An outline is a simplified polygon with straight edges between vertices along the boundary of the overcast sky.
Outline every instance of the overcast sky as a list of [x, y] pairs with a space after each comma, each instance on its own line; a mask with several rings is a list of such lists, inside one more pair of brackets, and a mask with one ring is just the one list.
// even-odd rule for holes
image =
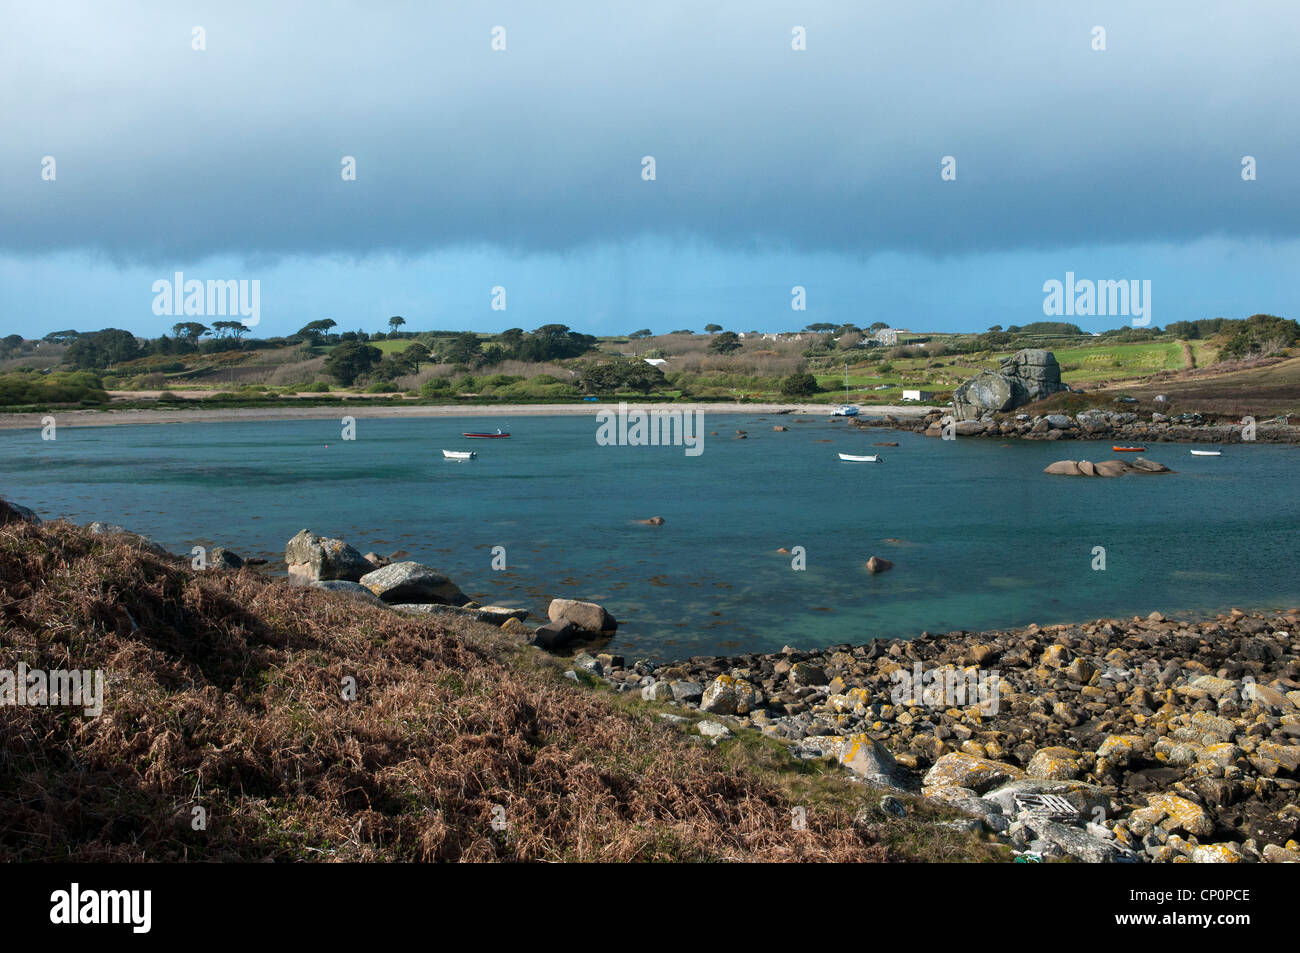
[[[1245, 2], [846, 2], [462, 3], [48, 3], [0, 5], [0, 331], [36, 336], [55, 329], [118, 326], [153, 335], [177, 320], [152, 314], [152, 282], [163, 277], [259, 279], [263, 334], [288, 333], [317, 317], [375, 331], [399, 313], [415, 328], [529, 328], [556, 321], [593, 333], [722, 325], [735, 330], [792, 328], [820, 320], [960, 331], [1044, 319], [1042, 283], [1072, 271], [1082, 278], [1151, 280], [1153, 322], [1259, 312], [1300, 315], [1300, 6], [1292, 0]], [[1129, 323], [1112, 316], [1076, 319], [1089, 330]], [[792, 286], [807, 287], [807, 311], [790, 310]], [[495, 285], [507, 288], [505, 313], [490, 308]], [[940, 178], [942, 157], [955, 157], [956, 181]], [[1257, 180], [1242, 180], [1242, 157], [1254, 156]], [[343, 157], [356, 157], [356, 181], [341, 178]], [[793, 28], [806, 30], [806, 50], [792, 50]], [[643, 156], [654, 156], [656, 179], [643, 179]], [[506, 49], [491, 48], [500, 25]]]

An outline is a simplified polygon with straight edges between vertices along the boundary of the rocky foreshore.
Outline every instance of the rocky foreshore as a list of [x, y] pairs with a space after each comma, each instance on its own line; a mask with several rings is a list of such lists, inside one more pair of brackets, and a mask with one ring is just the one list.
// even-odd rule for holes
[[1249, 614], [1237, 610], [1210, 620], [1185, 624], [1161, 616], [983, 632], [960, 632], [807, 651], [789, 647], [777, 654], [695, 659], [665, 665], [583, 653], [574, 663], [620, 690], [707, 717], [692, 727], [714, 741], [745, 728], [785, 740], [800, 758], [833, 758], [864, 781], [941, 800], [969, 815], [971, 827], [991, 832], [1030, 855], [1097, 861], [1211, 862], [1300, 862], [1300, 670], [1295, 633], [1300, 611]]
[[[289, 580], [398, 612], [457, 617], [498, 627], [540, 650], [577, 654], [567, 675], [579, 681], [579, 670], [625, 694], [673, 707], [662, 714], [705, 743], [718, 743], [746, 730], [784, 741], [797, 758], [834, 760], [850, 778], [943, 802], [968, 816], [965, 828], [994, 835], [1030, 859], [1068, 857], [1091, 862], [1296, 862], [1300, 857], [1300, 663], [1297, 652], [1300, 611], [1246, 613], [1239, 610], [1207, 620], [1181, 623], [1160, 615], [984, 632], [960, 632], [808, 650], [787, 647], [779, 653], [695, 658], [663, 665], [595, 651], [619, 626], [604, 606], [570, 599], [552, 599], [545, 624], [529, 626], [527, 610], [475, 604], [447, 577], [429, 566], [359, 552], [345, 542], [302, 531], [285, 545]], [[249, 563], [225, 548], [185, 558], [195, 570], [240, 571]], [[148, 539], [111, 524], [91, 523], [91, 533], [124, 536], [150, 553], [169, 555]], [[882, 810], [905, 811], [902, 801], [886, 794]], [[17, 515], [39, 523], [37, 514], [14, 505]]]
[[[1226, 444], [1249, 442], [1268, 443], [1300, 443], [1300, 427], [1281, 417], [1256, 421], [1252, 431], [1243, 423], [1186, 422], [1157, 412], [1146, 416], [1124, 411], [1087, 410], [1072, 416], [1062, 413], [1035, 415], [1024, 413], [986, 413], [976, 419], [954, 420], [950, 413], [932, 412], [918, 419], [885, 418], [885, 424], [894, 429], [911, 431], [933, 437], [951, 436], [962, 437], [1017, 438], [1035, 440], [1109, 440], [1126, 443], [1187, 442]], [[873, 426], [870, 421], [862, 420], [858, 426]]]

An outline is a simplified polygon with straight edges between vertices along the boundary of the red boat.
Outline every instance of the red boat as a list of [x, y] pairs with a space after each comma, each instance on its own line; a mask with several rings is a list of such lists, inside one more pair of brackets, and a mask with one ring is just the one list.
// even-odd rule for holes
[[466, 438], [474, 438], [493, 439], [506, 438], [510, 437], [510, 432], [503, 432], [498, 428], [495, 433], [463, 432], [462, 436]]
[[1136, 447], [1114, 445], [1112, 448], [1113, 452], [1142, 452], [1147, 449], [1144, 447]]

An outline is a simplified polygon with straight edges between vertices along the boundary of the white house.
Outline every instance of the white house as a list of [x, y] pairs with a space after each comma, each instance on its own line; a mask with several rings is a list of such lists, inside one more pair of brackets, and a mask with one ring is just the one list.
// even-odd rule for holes
[[902, 400], [918, 402], [928, 401], [933, 398], [933, 393], [928, 391], [920, 390], [909, 390], [905, 389], [902, 393]]
[[649, 364], [656, 367], [660, 367], [666, 365], [667, 363], [666, 359], [650, 359], [648, 358], [643, 360]]

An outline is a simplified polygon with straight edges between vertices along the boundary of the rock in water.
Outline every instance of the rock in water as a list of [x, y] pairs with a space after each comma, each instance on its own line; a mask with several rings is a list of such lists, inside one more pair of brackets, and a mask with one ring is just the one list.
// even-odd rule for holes
[[469, 600], [448, 577], [416, 562], [405, 561], [365, 573], [359, 582], [388, 604], [407, 603], [433, 603], [456, 606], [464, 606]]
[[1076, 461], [1066, 460], [1054, 462], [1045, 468], [1043, 472], [1047, 474], [1064, 475], [1083, 475], [1079, 465]]
[[562, 620], [548, 622], [534, 630], [529, 643], [548, 650], [553, 650], [571, 641], [579, 635], [581, 630], [570, 622]]
[[892, 562], [873, 555], [867, 560], [866, 567], [869, 573], [876, 574], [880, 573], [892, 568], [894, 564]]
[[357, 582], [373, 568], [356, 549], [339, 539], [321, 537], [305, 529], [286, 543], [285, 558], [291, 583], [306, 584], [323, 580], [343, 580]]
[[1141, 472], [1160, 473], [1173, 472], [1166, 466], [1160, 463], [1139, 456], [1133, 462], [1131, 469], [1135, 472]]
[[594, 603], [565, 599], [553, 599], [548, 610], [548, 616], [551, 621], [567, 621], [587, 632], [595, 635], [612, 633], [617, 629], [618, 623], [604, 608]]

